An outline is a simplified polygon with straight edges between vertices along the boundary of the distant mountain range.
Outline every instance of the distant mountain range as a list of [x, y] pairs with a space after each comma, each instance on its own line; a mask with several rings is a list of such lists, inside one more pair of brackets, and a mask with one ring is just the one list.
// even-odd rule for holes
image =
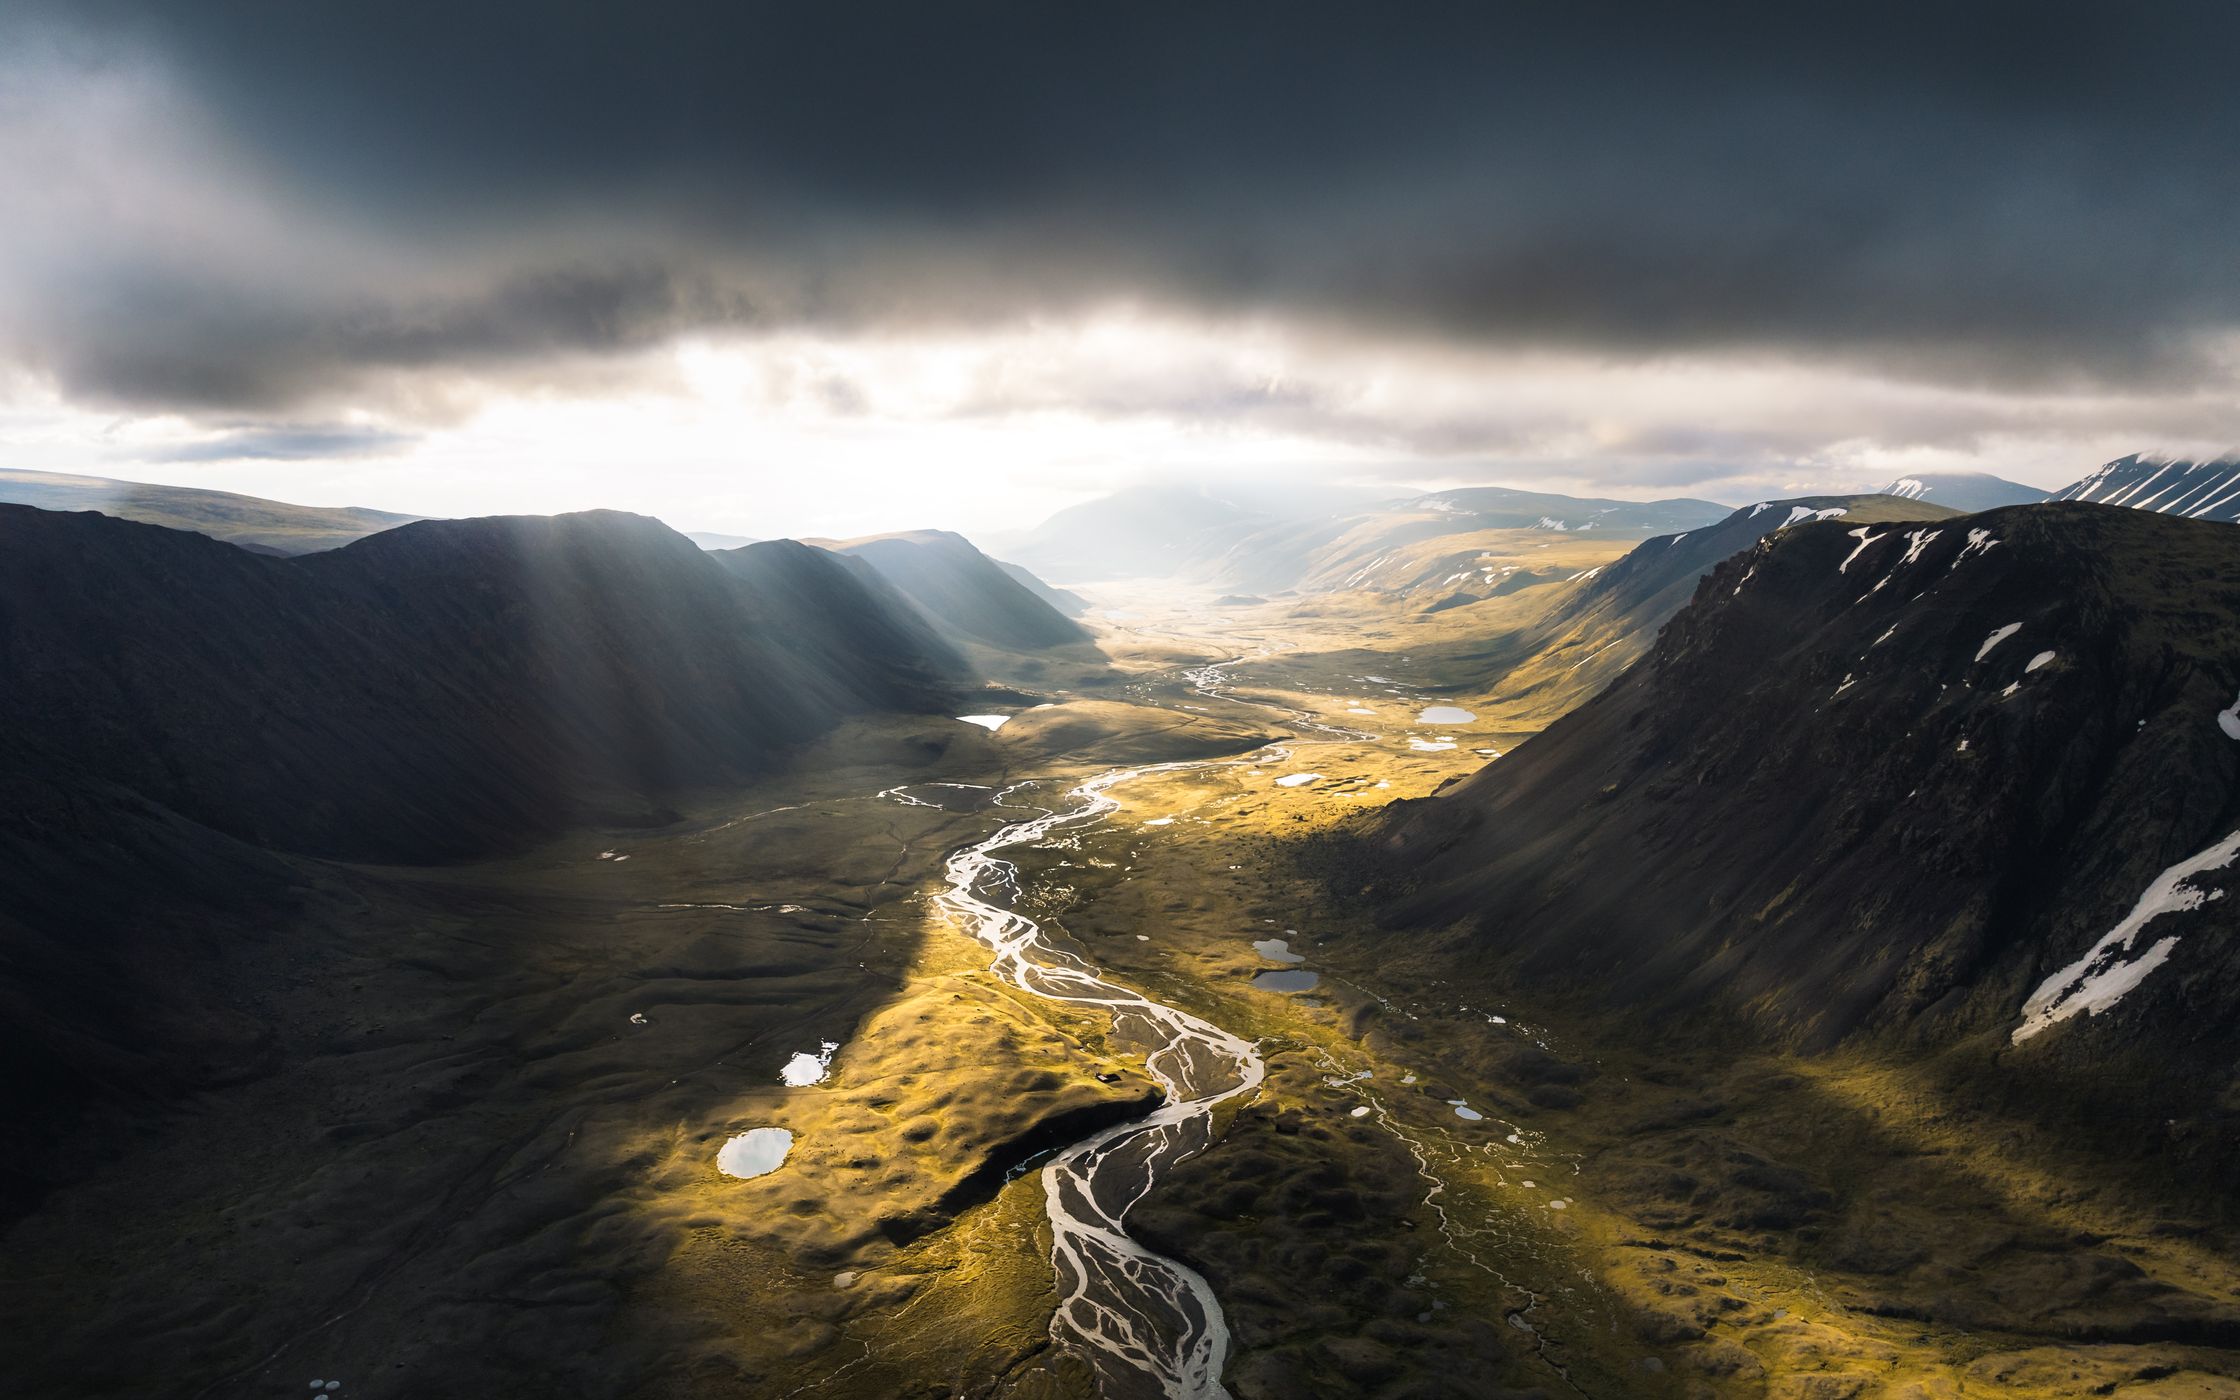
[[939, 634], [951, 642], [1024, 652], [1088, 642], [1089, 634], [1056, 606], [1069, 598], [1078, 605], [1078, 597], [1051, 590], [1020, 567], [999, 565], [962, 536], [948, 531], [916, 530], [841, 541], [813, 541], [872, 571], [905, 598]]
[[1405, 512], [1428, 512], [1469, 518], [1482, 528], [1535, 528], [1580, 532], [1600, 530], [1621, 534], [1655, 534], [1693, 528], [1723, 515], [1729, 508], [1710, 501], [1685, 498], [1643, 501], [1575, 497], [1489, 486], [1457, 489], [1419, 496], [1398, 508]]
[[2194, 461], [2153, 453], [2134, 453], [2108, 462], [2092, 474], [2054, 494], [2053, 499], [2086, 501], [2231, 523], [2240, 521], [2240, 455], [2229, 454], [2208, 460]]
[[55, 511], [97, 511], [109, 516], [204, 534], [262, 553], [292, 555], [333, 548], [422, 517], [354, 507], [331, 508], [299, 506], [226, 492], [22, 470], [0, 470], [0, 502], [33, 506]]
[[1927, 501], [1965, 513], [2042, 501], [2049, 498], [2050, 492], [1985, 473], [1964, 471], [1919, 472], [1898, 478], [1882, 489], [1882, 493], [1907, 499]]
[[2227, 1115], [2235, 1081], [2227, 1031], [2240, 1013], [2240, 904], [2222, 896], [2240, 881], [2240, 700], [2240, 535], [2209, 523], [2082, 505], [2044, 505], [1880, 527], [1854, 516], [1803, 520], [1718, 563], [1638, 666], [1544, 732], [1438, 797], [1396, 806], [1382, 825], [1388, 920], [1397, 927], [1451, 930], [1457, 965], [1632, 1009], [1714, 1007], [1774, 1038], [1812, 1047], [1863, 1034], [1968, 1048], [1989, 1074], [2072, 1079], [2130, 1129], [2160, 1136], [2171, 1115]]
[[[1146, 485], [1067, 508], [1012, 543], [1010, 552], [1030, 566], [1059, 578], [1180, 577], [1221, 589], [1259, 594], [1354, 589], [1402, 593], [1442, 589], [1468, 575], [1481, 550], [1469, 538], [1474, 532], [1527, 529], [1636, 538], [1701, 529], [1724, 519], [1729, 507], [1691, 497], [1644, 501], [1579, 497], [1494, 486], [1461, 488], [1385, 499], [1314, 500], [1289, 509], [1263, 495], [1248, 503], [1220, 490]], [[1966, 513], [2057, 499], [2111, 501], [2225, 520], [2240, 520], [2240, 457], [2193, 464], [2145, 454], [2122, 458], [2058, 494], [1979, 471], [1925, 471], [1896, 478], [1875, 494]], [[1504, 591], [1553, 580], [1526, 576], [1502, 579]], [[1809, 498], [1863, 500], [1866, 493]]]
[[684, 536], [703, 549], [711, 551], [735, 549], [761, 542], [758, 538], [717, 532], [695, 531], [684, 531]]
[[1273, 522], [1274, 517], [1206, 491], [1166, 486], [1138, 486], [1060, 510], [1037, 527], [1003, 544], [1003, 552], [1039, 575], [1063, 583], [1177, 574], [1218, 552], [1245, 533]]
[[[918, 530], [825, 545], [862, 562], [903, 595], [948, 643], [974, 643], [1021, 651], [1087, 640], [1087, 633], [1069, 620], [1087, 611], [1080, 595], [1049, 587], [1021, 566], [995, 563], [959, 534]], [[27, 471], [0, 471], [0, 501], [55, 511], [85, 511], [205, 535], [263, 555], [293, 556], [329, 550], [423, 518], [360, 508], [307, 507], [226, 492]], [[750, 537], [710, 532], [685, 532], [684, 537], [706, 551], [745, 559], [739, 552], [765, 542]]]
[[1404, 592], [1431, 586], [1474, 561], [1479, 551], [1468, 537], [1484, 531], [1527, 529], [1634, 536], [1710, 523], [1725, 514], [1728, 507], [1689, 499], [1634, 502], [1485, 487], [1413, 495], [1381, 502], [1315, 498], [1340, 509], [1253, 509], [1214, 492], [1143, 486], [1070, 507], [1011, 544], [1011, 552], [1029, 566], [1064, 580], [1140, 576], [1184, 577], [1229, 591], [1255, 593], [1346, 588]]

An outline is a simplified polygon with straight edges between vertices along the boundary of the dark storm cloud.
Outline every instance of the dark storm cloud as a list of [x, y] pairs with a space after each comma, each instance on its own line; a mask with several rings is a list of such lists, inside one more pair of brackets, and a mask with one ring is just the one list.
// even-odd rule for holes
[[559, 353], [618, 353], [655, 344], [683, 330], [749, 323], [753, 313], [743, 298], [696, 273], [685, 277], [656, 267], [559, 267], [510, 274], [489, 287], [438, 298], [414, 291], [335, 298], [314, 287], [205, 282], [171, 268], [153, 276], [139, 269], [113, 269], [106, 302], [119, 309], [121, 325], [93, 322], [84, 336], [57, 336], [53, 363], [67, 382], [105, 400], [198, 407], [276, 408], [316, 396], [327, 380], [343, 370], [404, 371], [452, 366], [499, 368]]
[[[880, 326], [1052, 312], [1114, 295], [1468, 342], [1613, 351], [1770, 350], [1979, 381], [2181, 380], [2201, 367], [2200, 343], [2240, 322], [2240, 280], [2229, 242], [2240, 213], [2240, 107], [2228, 73], [2240, 12], [2229, 5], [1501, 6], [1485, 5], [597, 5], [73, 5], [26, 13], [64, 56], [147, 53], [213, 116], [226, 143], [306, 217], [307, 272], [216, 271], [166, 248], [108, 247], [53, 283], [39, 307], [32, 351], [79, 393], [132, 401], [269, 405], [303, 401], [368, 371], [501, 364], [634, 348], [698, 326], [819, 322]], [[388, 253], [370, 272], [338, 248], [328, 286], [316, 255], [338, 227]]]
[[160, 463], [189, 463], [251, 460], [304, 461], [385, 455], [411, 445], [411, 435], [387, 429], [352, 425], [252, 424], [224, 429], [209, 439], [152, 451], [135, 450], [128, 455], [132, 461]]

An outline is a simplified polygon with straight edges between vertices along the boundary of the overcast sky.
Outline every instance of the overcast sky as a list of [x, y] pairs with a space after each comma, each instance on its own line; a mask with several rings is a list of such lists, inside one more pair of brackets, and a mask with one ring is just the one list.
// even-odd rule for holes
[[1614, 495], [1749, 498], [1961, 466], [2057, 486], [2121, 451], [2231, 446], [2240, 373], [2240, 97], [2229, 73], [2240, 9], [2226, 4], [1644, 5], [1449, 4], [779, 5], [37, 3], [0, 7], [0, 462], [438, 514], [617, 506], [738, 534], [845, 533], [918, 525], [1001, 528], [1138, 477], [1308, 476], [1415, 486], [1500, 482]]

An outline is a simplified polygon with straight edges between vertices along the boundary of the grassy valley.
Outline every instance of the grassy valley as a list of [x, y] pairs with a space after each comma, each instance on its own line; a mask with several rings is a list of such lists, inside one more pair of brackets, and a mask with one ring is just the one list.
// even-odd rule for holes
[[[1530, 963], [1523, 915], [1489, 935], [1464, 906], [1409, 903], [1395, 879], [1439, 887], [1436, 859], [1393, 864], [1381, 834], [1563, 763], [1567, 738], [1678, 664], [1534, 670], [1535, 645], [1690, 655], [1721, 606], [1811, 607], [1808, 584], [1857, 546], [1877, 579], [1902, 573], [1905, 533], [1980, 528], [1916, 503], [1857, 499], [1737, 512], [1741, 556], [1691, 565], [1684, 538], [1623, 542], [1529, 527], [1476, 540], [1490, 570], [1541, 564], [1563, 578], [1452, 608], [1399, 588], [1223, 599], [1172, 581], [1089, 591], [1093, 646], [1037, 655], [947, 644], [921, 603], [880, 624], [948, 665], [1023, 664], [948, 694], [1000, 723], [865, 712], [792, 744], [769, 774], [672, 791], [660, 819], [574, 825], [512, 853], [446, 865], [334, 864], [140, 809], [121, 903], [90, 921], [171, 912], [192, 998], [141, 993], [192, 1017], [170, 1040], [191, 1058], [154, 1075], [130, 1048], [46, 1042], [40, 1052], [106, 1078], [22, 1181], [4, 1303], [27, 1326], [0, 1363], [45, 1394], [103, 1396], [193, 1377], [190, 1395], [320, 1374], [372, 1395], [467, 1383], [481, 1393], [1066, 1397], [1108, 1393], [1103, 1374], [1050, 1323], [1060, 1299], [1043, 1169], [1055, 1151], [1162, 1102], [1140, 1026], [1022, 993], [936, 898], [949, 855], [1120, 767], [1114, 811], [1016, 849], [1003, 903], [1039, 924], [1049, 952], [1248, 1040], [1266, 1078], [1214, 1112], [1209, 1143], [1157, 1177], [1126, 1217], [1132, 1237], [1203, 1276], [1223, 1309], [1229, 1393], [1259, 1397], [2216, 1395], [2240, 1385], [2233, 1222], [2220, 1194], [2148, 1154], [1986, 1093], [1965, 1060], [1902, 1035], [1781, 1037], [1710, 995], [1657, 1015], [1600, 1001]], [[750, 582], [765, 608], [830, 572], [813, 550], [763, 546]], [[769, 1128], [792, 1134], [780, 1168], [744, 1181], [716, 1165], [727, 1142]], [[2006, 551], [2024, 562], [2032, 525], [1989, 518]], [[70, 844], [49, 839], [42, 880], [66, 878]]]

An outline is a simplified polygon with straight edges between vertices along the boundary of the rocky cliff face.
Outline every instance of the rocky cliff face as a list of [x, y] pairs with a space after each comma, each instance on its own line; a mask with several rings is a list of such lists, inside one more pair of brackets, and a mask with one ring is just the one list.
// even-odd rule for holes
[[2221, 525], [2091, 506], [2049, 504], [1918, 523], [1805, 522], [1771, 535], [1712, 571], [1646, 656], [1605, 693], [1444, 795], [1395, 807], [1379, 831], [1391, 925], [1442, 930], [1466, 964], [1596, 1001], [1677, 1012], [1710, 1006], [1791, 1044], [1822, 1046], [1859, 1034], [1930, 1045], [1972, 1044], [1999, 1064], [2125, 1075], [2143, 1064], [2208, 1104], [2232, 1081], [2230, 1029], [2240, 1011], [2240, 841], [2240, 538]]

